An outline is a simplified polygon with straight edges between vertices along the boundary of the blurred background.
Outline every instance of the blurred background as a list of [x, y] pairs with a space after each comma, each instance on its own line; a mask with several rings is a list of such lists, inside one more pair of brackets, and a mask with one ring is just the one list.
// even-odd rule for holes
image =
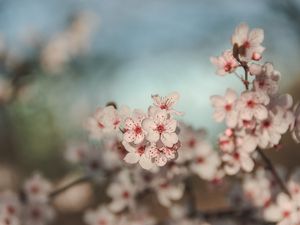
[[[233, 87], [241, 91], [242, 87], [234, 75], [223, 78], [214, 75], [215, 68], [209, 63], [209, 57], [220, 53], [230, 47], [230, 37], [235, 27], [242, 22], [248, 23], [250, 27], [259, 27], [265, 30], [264, 45], [266, 48], [263, 61], [272, 61], [277, 69], [282, 73], [281, 92], [290, 92], [294, 97], [295, 101], [300, 99], [299, 87], [300, 83], [300, 0], [254, 0], [250, 1], [218, 0], [150, 0], [21, 0], [0, 0], [0, 98], [1, 104], [0, 115], [0, 189], [17, 186], [18, 182], [37, 169], [47, 176], [55, 180], [70, 170], [62, 156], [68, 140], [87, 137], [86, 132], [82, 128], [82, 123], [96, 108], [111, 101], [134, 108], [146, 109], [151, 102], [150, 95], [157, 93], [164, 95], [175, 90], [182, 94], [177, 109], [185, 112], [183, 121], [195, 127], [206, 128], [214, 144], [218, 133], [223, 127], [213, 121], [209, 98], [212, 94], [223, 94], [227, 87]], [[274, 161], [292, 168], [300, 162], [300, 150], [287, 138], [287, 145], [271, 156]]]

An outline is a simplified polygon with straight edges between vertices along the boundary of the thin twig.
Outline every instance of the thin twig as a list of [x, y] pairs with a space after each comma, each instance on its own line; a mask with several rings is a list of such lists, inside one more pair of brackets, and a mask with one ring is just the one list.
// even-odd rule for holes
[[272, 174], [278, 184], [282, 190], [283, 191], [289, 196], [291, 197], [291, 195], [288, 189], [283, 181], [280, 177], [273, 165], [272, 163], [262, 150], [259, 147], [257, 150], [259, 154], [265, 163], [266, 165], [266, 169], [268, 169]]
[[54, 198], [58, 195], [62, 193], [72, 187], [79, 184], [86, 182], [90, 180], [90, 177], [88, 176], [84, 176], [82, 177], [81, 177], [62, 187], [54, 191], [49, 194], [49, 198]]

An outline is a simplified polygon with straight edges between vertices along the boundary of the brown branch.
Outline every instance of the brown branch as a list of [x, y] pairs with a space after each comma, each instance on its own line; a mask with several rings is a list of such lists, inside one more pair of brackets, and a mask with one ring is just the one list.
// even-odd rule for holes
[[54, 198], [58, 195], [71, 188], [72, 187], [82, 183], [86, 182], [90, 180], [90, 177], [88, 176], [84, 176], [82, 177], [81, 177], [60, 188], [59, 188], [56, 190], [55, 190], [49, 194], [49, 198]]
[[266, 156], [262, 149], [258, 148], [257, 150], [259, 154], [265, 163], [266, 169], [268, 169], [272, 174], [278, 184], [282, 190], [284, 192], [289, 196], [291, 197], [291, 195], [288, 189], [283, 181], [280, 177], [273, 165], [269, 158]]

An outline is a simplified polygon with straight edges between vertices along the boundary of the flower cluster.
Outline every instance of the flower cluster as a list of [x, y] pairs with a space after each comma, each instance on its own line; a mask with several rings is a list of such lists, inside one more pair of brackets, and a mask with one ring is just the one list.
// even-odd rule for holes
[[[254, 165], [253, 157], [256, 157], [254, 153], [257, 148], [264, 149], [271, 148], [275, 148], [280, 145], [281, 136], [291, 129], [296, 139], [298, 131], [297, 114], [297, 107], [293, 112], [293, 98], [288, 94], [279, 94], [279, 83], [280, 74], [270, 62], [260, 64], [256, 62], [261, 60], [263, 52], [265, 48], [261, 46], [264, 36], [263, 30], [259, 29], [254, 29], [250, 31], [246, 24], [241, 24], [236, 29], [232, 37], [232, 50], [226, 50], [226, 58], [224, 55], [210, 60], [224, 73], [217, 72], [222, 75], [230, 73], [235, 73], [245, 86], [245, 91], [239, 94], [232, 89], [228, 88], [223, 96], [215, 95], [211, 97], [211, 101], [214, 108], [214, 119], [218, 122], [225, 121], [227, 128], [225, 132], [219, 137], [219, 146], [223, 154], [222, 160], [225, 164], [224, 168], [227, 174], [235, 174], [241, 169], [247, 172], [253, 171]], [[242, 77], [238, 74], [239, 68], [245, 73]], [[226, 69], [230, 66], [230, 70]]]
[[38, 174], [34, 174], [31, 178], [26, 181], [21, 192], [21, 199], [17, 194], [10, 191], [2, 192], [0, 195], [0, 224], [7, 225], [44, 225], [48, 224], [53, 221], [55, 215], [54, 211], [52, 207], [49, 203], [49, 195], [52, 189], [52, 185], [44, 178]]

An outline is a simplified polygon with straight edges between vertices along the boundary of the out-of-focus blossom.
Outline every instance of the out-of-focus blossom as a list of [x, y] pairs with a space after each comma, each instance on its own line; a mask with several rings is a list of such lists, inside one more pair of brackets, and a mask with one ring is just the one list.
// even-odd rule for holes
[[238, 52], [239, 54], [243, 60], [260, 60], [262, 54], [265, 49], [261, 44], [262, 44], [264, 37], [264, 32], [262, 29], [258, 28], [252, 29], [250, 32], [248, 25], [244, 23], [243, 23], [236, 27], [236, 28], [233, 35], [232, 36], [231, 41], [232, 45], [233, 45], [237, 44], [238, 48]]
[[193, 172], [203, 179], [210, 180], [212, 180], [217, 172], [217, 170], [221, 163], [220, 159], [217, 153], [212, 148], [208, 143], [203, 141], [197, 148], [196, 150], [194, 159], [192, 160], [191, 167], [191, 171]]
[[233, 54], [231, 50], [225, 50], [222, 55], [218, 57], [211, 57], [210, 59], [211, 63], [215, 65], [217, 68], [216, 74], [217, 72], [217, 74], [222, 76], [228, 73], [233, 73], [235, 70], [239, 65], [237, 61], [233, 56]]
[[27, 179], [24, 185], [24, 189], [23, 189], [26, 195], [26, 197], [29, 201], [38, 202], [47, 202], [49, 197], [48, 197], [52, 189], [52, 184], [38, 173], [35, 173], [31, 178]]
[[107, 188], [107, 193], [110, 198], [112, 198], [112, 201], [109, 206], [110, 210], [114, 212], [119, 212], [123, 210], [127, 207], [133, 207], [136, 190], [135, 184], [132, 182], [131, 177], [130, 171], [126, 170], [122, 170], [117, 176], [115, 181], [109, 185], [108, 190]]
[[225, 119], [228, 127], [235, 127], [238, 121], [238, 111], [234, 108], [236, 107], [237, 95], [235, 91], [231, 89], [227, 89], [224, 97], [216, 95], [210, 97], [212, 104], [215, 109], [214, 113], [214, 117], [215, 121], [220, 122], [224, 120]]
[[166, 207], [170, 207], [171, 206], [173, 201], [177, 201], [177, 200], [181, 199], [184, 193], [184, 187], [183, 183], [173, 183], [168, 181], [164, 179], [156, 179], [153, 184], [158, 198], [159, 203]]
[[95, 210], [90, 210], [85, 213], [84, 218], [84, 222], [89, 225], [115, 225], [117, 221], [117, 220], [116, 216], [107, 209], [107, 207], [101, 205]]

